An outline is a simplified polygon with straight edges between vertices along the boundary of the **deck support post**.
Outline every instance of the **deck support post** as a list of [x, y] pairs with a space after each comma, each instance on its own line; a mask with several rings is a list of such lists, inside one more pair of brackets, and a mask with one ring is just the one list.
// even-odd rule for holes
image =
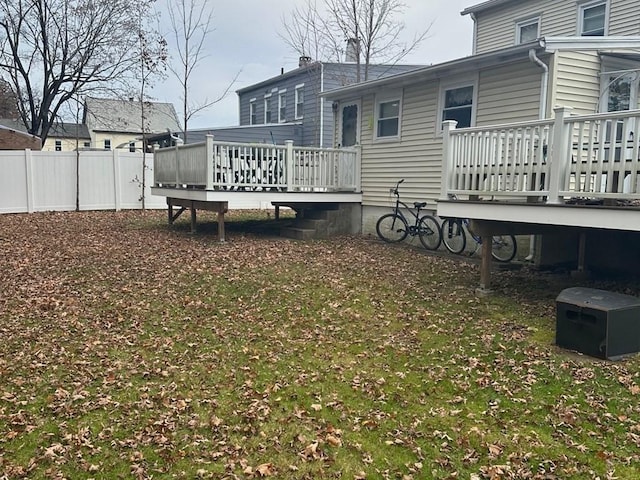
[[183, 205], [181, 207], [174, 215], [173, 210], [174, 204], [171, 198], [167, 198], [168, 212], [168, 224], [172, 226], [175, 221], [186, 209]]
[[224, 243], [225, 241], [225, 230], [224, 215], [225, 211], [224, 209], [220, 209], [217, 214], [218, 230], [218, 236], [219, 242]]
[[192, 200], [190, 208], [191, 214], [191, 233], [194, 234], [196, 233], [196, 209], [193, 201]]
[[491, 294], [490, 284], [491, 276], [492, 254], [492, 235], [483, 235], [482, 238], [481, 260], [480, 275], [480, 283], [479, 288], [476, 289], [476, 295], [483, 297]]
[[275, 205], [275, 220], [279, 220], [280, 218], [280, 207], [279, 205]]
[[578, 279], [584, 279], [589, 277], [590, 275], [586, 267], [586, 231], [580, 231], [578, 239], [578, 248], [577, 269], [571, 272], [571, 277]]

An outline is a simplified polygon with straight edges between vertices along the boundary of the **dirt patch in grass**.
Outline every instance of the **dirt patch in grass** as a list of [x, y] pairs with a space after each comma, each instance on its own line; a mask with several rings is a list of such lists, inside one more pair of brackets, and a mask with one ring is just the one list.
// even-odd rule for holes
[[[82, 212], [0, 215], [0, 478], [346, 478], [531, 479], [639, 478], [640, 431], [640, 363], [636, 356], [615, 364], [570, 354], [553, 346], [556, 295], [564, 288], [577, 285], [571, 278], [522, 270], [498, 272], [494, 279], [495, 296], [481, 300], [474, 295], [478, 274], [477, 265], [399, 245], [390, 246], [367, 237], [344, 237], [323, 241], [301, 242], [278, 238], [259, 212], [248, 218], [230, 216], [226, 244], [215, 239], [215, 217], [200, 216], [200, 233], [190, 234], [186, 218], [169, 229], [164, 212]], [[596, 280], [581, 285], [640, 295], [638, 284]]]

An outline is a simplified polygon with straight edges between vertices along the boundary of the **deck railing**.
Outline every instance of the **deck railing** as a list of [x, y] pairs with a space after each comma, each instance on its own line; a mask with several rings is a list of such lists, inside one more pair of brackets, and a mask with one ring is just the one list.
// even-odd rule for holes
[[336, 149], [301, 147], [294, 146], [292, 141], [287, 141], [284, 145], [250, 144], [214, 141], [213, 136], [208, 136], [205, 142], [177, 146], [156, 150], [154, 157], [154, 184], [159, 187], [188, 188], [198, 188], [211, 190], [292, 191], [341, 192], [360, 191], [360, 159], [358, 147]]
[[612, 198], [628, 200], [640, 199], [640, 110], [591, 115], [569, 116], [570, 108], [556, 108], [554, 119], [494, 126], [456, 129], [455, 122], [447, 121], [444, 125], [444, 148], [441, 199], [448, 198], [452, 195], [482, 196], [545, 197], [548, 203], [562, 203], [568, 198]]

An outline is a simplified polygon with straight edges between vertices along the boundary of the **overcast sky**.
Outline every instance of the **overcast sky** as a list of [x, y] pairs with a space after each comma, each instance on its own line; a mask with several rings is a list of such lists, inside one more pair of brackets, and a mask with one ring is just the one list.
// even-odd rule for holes
[[[278, 35], [282, 28], [282, 17], [290, 14], [295, 5], [304, 5], [304, 0], [208, 0], [213, 7], [213, 31], [208, 35], [206, 45], [207, 57], [200, 64], [193, 78], [190, 95], [192, 99], [218, 98], [238, 73], [238, 77], [227, 98], [190, 120], [189, 128], [202, 128], [239, 125], [236, 90], [278, 75], [283, 67], [286, 72], [298, 66], [298, 55], [290, 49]], [[463, 17], [459, 14], [464, 8], [480, 3], [482, 0], [403, 0], [407, 6], [403, 19], [408, 39], [432, 23], [428, 37], [421, 46], [404, 59], [402, 63], [415, 64], [434, 64], [471, 54], [473, 22], [468, 15]], [[180, 117], [180, 95], [177, 81], [170, 76], [155, 86], [152, 94], [155, 100], [174, 103]], [[168, 24], [168, 15], [162, 12], [163, 24]], [[169, 26], [164, 34], [170, 36]]]

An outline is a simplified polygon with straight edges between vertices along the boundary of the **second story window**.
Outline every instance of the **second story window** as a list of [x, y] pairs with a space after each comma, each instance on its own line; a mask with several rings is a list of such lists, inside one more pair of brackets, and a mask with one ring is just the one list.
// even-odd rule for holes
[[55, 140], [55, 151], [62, 151], [62, 141], [60, 140]]
[[258, 124], [257, 123], [256, 99], [254, 98], [250, 100], [249, 107], [249, 119], [250, 125]]
[[104, 149], [107, 150], [111, 150], [111, 139], [105, 139], [104, 142]]
[[135, 142], [130, 142], [129, 145], [129, 152], [134, 153], [135, 153], [136, 149], [136, 145]]
[[271, 98], [271, 94], [269, 94], [264, 96], [264, 123], [267, 124], [272, 123], [272, 117]]
[[283, 90], [279, 92], [278, 99], [278, 122], [282, 123], [286, 121], [286, 90]]
[[582, 36], [604, 36], [606, 33], [607, 1], [598, 1], [581, 4], [579, 8], [579, 25], [580, 29], [579, 34]]
[[540, 25], [540, 20], [539, 16], [534, 18], [530, 18], [516, 23], [516, 44], [521, 44], [533, 41], [539, 37]]
[[302, 119], [304, 115], [304, 84], [295, 86], [295, 91], [294, 100], [295, 102], [295, 119]]

